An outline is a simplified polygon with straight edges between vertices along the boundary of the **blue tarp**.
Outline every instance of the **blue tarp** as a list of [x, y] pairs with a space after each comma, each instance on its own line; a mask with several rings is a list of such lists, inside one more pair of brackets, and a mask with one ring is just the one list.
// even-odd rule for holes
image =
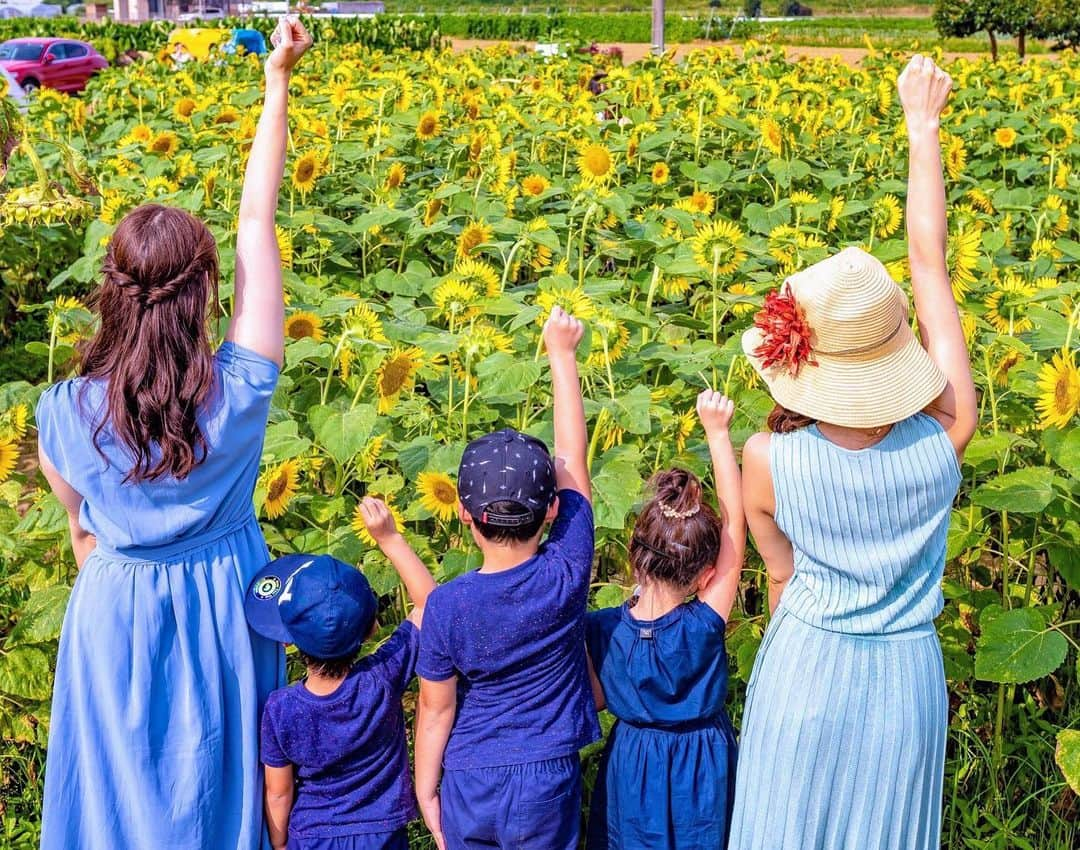
[[261, 56], [267, 52], [265, 40], [259, 31], [251, 29], [233, 29], [231, 38], [223, 48], [224, 52], [231, 53], [236, 52], [238, 47], [243, 47], [245, 53], [254, 53]]

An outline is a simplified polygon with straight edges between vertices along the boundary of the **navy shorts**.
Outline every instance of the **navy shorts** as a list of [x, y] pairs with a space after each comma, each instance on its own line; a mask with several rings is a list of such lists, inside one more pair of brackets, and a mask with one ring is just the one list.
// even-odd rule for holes
[[393, 832], [351, 835], [328, 838], [298, 838], [290, 834], [288, 842], [288, 850], [409, 850], [408, 836], [405, 827]]
[[508, 850], [577, 850], [580, 830], [580, 809], [582, 790], [580, 762], [577, 754], [561, 758], [510, 766], [445, 771], [440, 790], [442, 826], [448, 850], [474, 850], [478, 848]]

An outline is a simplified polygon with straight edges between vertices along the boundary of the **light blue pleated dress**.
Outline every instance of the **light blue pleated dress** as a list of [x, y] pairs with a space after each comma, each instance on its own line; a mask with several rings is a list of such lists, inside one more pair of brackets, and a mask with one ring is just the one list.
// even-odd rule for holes
[[269, 406], [279, 371], [272, 361], [227, 342], [216, 355], [215, 387], [199, 418], [210, 452], [186, 480], [122, 483], [132, 463], [107, 429], [99, 436], [104, 458], [93, 445], [93, 424], [103, 399], [105, 384], [77, 379], [55, 385], [41, 397], [36, 414], [41, 446], [62, 477], [84, 497], [79, 525], [97, 536], [97, 548], [87, 559], [75, 583], [60, 638], [46, 767], [42, 850], [256, 850], [265, 847], [258, 742], [259, 714], [269, 692], [285, 683], [282, 647], [248, 630], [242, 597], [250, 578], [269, 557], [252, 505]]
[[826, 440], [815, 426], [771, 438], [770, 461], [776, 501], [776, 522], [794, 546], [794, 572], [765, 635], [750, 680], [742, 730], [730, 850], [939, 850], [947, 725], [947, 698], [941, 652], [933, 622], [944, 606], [941, 588], [949, 513], [961, 478], [955, 450], [941, 426], [924, 413], [897, 423], [879, 444], [861, 451], [849, 451]]

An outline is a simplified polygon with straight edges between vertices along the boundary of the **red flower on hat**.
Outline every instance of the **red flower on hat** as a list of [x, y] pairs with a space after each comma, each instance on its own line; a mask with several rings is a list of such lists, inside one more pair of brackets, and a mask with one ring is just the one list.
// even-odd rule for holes
[[811, 338], [812, 332], [806, 320], [804, 311], [798, 306], [789, 284], [785, 283], [783, 288], [768, 294], [765, 299], [763, 309], [755, 316], [754, 325], [763, 332], [763, 341], [753, 352], [762, 362], [762, 368], [768, 368], [777, 364], [783, 364], [792, 376], [797, 376], [803, 364], [817, 365], [812, 355]]

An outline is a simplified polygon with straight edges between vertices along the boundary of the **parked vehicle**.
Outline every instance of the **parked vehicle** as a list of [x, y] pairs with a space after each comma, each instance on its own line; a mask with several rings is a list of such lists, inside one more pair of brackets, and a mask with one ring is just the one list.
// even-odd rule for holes
[[222, 8], [214, 6], [204, 6], [201, 8], [197, 8], [185, 13], [179, 15], [177, 19], [180, 22], [186, 23], [198, 21], [206, 21], [223, 19], [225, 14]]
[[0, 43], [0, 65], [12, 75], [22, 88], [28, 92], [42, 86], [68, 92], [81, 91], [92, 76], [107, 67], [109, 63], [89, 43], [67, 39], [47, 38], [19, 38]]

